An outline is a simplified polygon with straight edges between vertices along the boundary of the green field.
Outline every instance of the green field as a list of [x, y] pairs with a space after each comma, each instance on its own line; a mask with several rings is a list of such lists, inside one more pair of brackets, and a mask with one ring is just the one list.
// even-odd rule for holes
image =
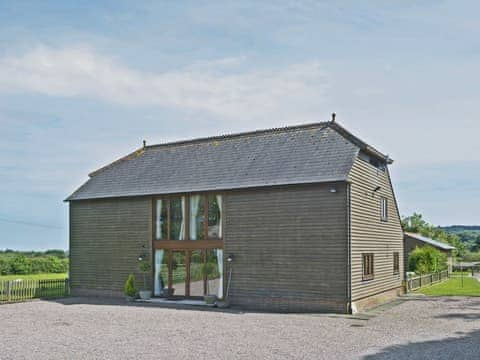
[[41, 274], [19, 275], [10, 275], [0, 276], [0, 281], [5, 280], [14, 280], [18, 279], [27, 280], [36, 280], [57, 279], [64, 279], [68, 277], [68, 273], [62, 273], [58, 274], [54, 273], [49, 273], [45, 274]]
[[451, 278], [445, 282], [428, 287], [417, 290], [416, 292], [430, 296], [480, 296], [480, 282], [474, 278], [468, 277], [463, 278], [463, 288], [462, 285], [462, 280], [459, 276], [455, 278]]

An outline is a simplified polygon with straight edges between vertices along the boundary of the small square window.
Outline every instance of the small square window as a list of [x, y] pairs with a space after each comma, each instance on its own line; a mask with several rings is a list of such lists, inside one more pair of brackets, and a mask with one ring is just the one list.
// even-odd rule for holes
[[388, 222], [388, 199], [384, 197], [382, 197], [381, 200], [381, 220], [386, 222], [387, 220]]
[[400, 270], [399, 269], [399, 252], [394, 252], [393, 255], [393, 273], [395, 274], [399, 274]]
[[372, 280], [374, 277], [374, 254], [372, 253], [364, 253], [366, 254], [362, 254], [363, 268], [363, 277], [362, 277], [364, 281], [368, 280]]

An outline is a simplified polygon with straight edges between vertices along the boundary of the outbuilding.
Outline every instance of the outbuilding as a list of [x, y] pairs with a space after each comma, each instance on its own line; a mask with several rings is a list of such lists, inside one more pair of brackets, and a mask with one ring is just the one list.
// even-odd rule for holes
[[447, 256], [447, 260], [448, 272], [451, 273], [453, 265], [453, 250], [455, 250], [455, 247], [450, 245], [415, 233], [405, 232], [404, 237], [405, 244], [404, 246], [405, 252], [404, 256], [405, 260], [405, 267], [407, 266], [408, 256], [416, 247], [431, 246], [443, 253]]

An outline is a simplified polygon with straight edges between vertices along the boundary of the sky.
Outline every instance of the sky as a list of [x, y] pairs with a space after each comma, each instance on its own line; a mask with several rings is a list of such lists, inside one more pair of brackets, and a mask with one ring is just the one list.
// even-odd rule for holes
[[461, 224], [480, 224], [478, 201], [480, 197], [480, 111], [479, 107], [480, 59], [480, 3], [473, 1], [181, 1], [0, 1], [0, 248], [29, 249], [68, 248], [68, 205], [62, 201], [87, 179], [88, 173], [140, 147], [144, 138], [148, 144], [219, 134], [329, 120], [331, 112], [337, 112], [337, 122], [394, 159], [391, 171], [401, 216], [419, 212], [429, 221], [438, 225]]

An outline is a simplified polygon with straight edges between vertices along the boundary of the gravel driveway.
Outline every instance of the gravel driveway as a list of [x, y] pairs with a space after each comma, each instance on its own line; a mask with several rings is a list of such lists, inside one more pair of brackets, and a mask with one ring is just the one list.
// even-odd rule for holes
[[453, 298], [409, 298], [394, 304], [385, 306], [367, 314], [357, 316], [280, 314], [228, 312], [162, 308], [149, 305], [140, 306], [78, 298], [72, 298], [61, 301], [34, 301], [25, 303], [0, 305], [0, 359], [284, 359], [480, 359], [480, 298]]

